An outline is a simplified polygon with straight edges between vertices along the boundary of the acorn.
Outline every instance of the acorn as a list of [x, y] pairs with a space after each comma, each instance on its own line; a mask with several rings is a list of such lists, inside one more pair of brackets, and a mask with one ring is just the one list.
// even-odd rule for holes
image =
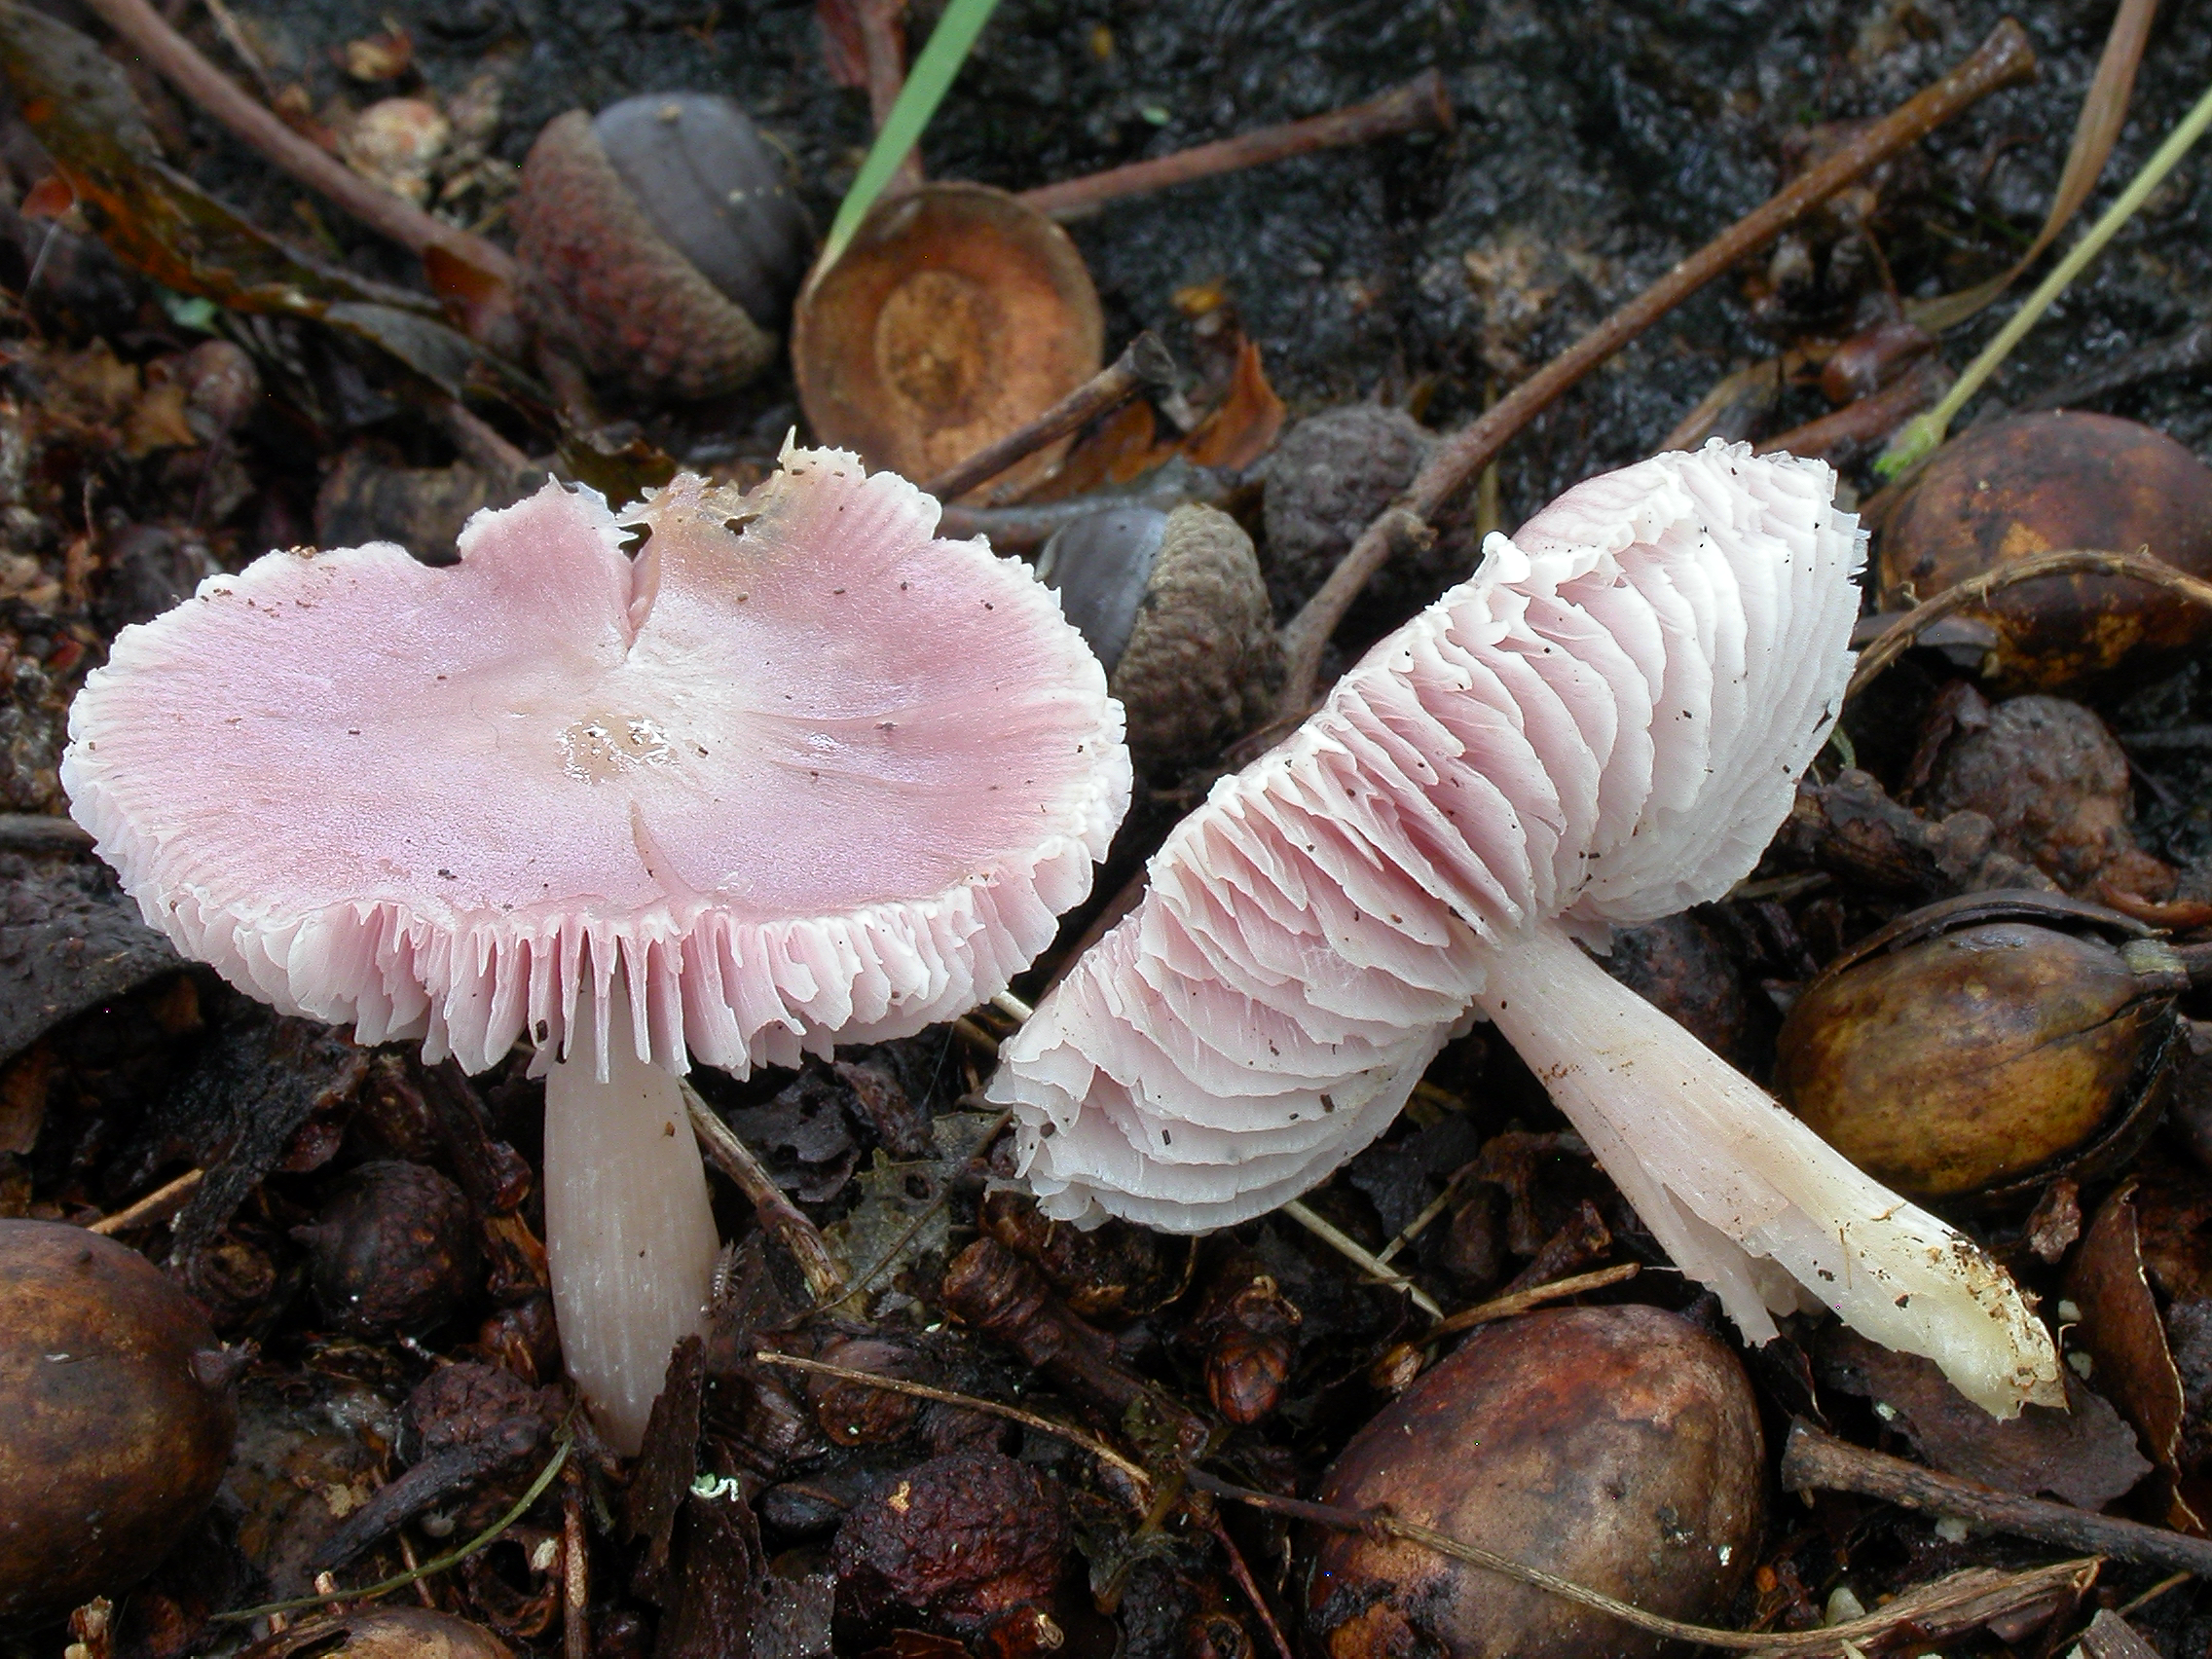
[[[1543, 1310], [1484, 1328], [1362, 1427], [1321, 1480], [1320, 1501], [1358, 1512], [1376, 1507], [1671, 1618], [1710, 1624], [1745, 1581], [1760, 1532], [1765, 1476], [1758, 1406], [1738, 1359], [1720, 1341], [1674, 1314], [1645, 1306]], [[1345, 1529], [1309, 1537], [1302, 1613], [1314, 1648], [1328, 1659], [1378, 1659], [1416, 1652], [1460, 1659], [1639, 1658], [1656, 1651], [1659, 1639], [1591, 1609], [1400, 1538]]]
[[1062, 608], [1108, 670], [1110, 692], [1124, 705], [1129, 744], [1138, 771], [1159, 776], [1210, 760], [1266, 716], [1281, 679], [1281, 659], [1266, 589], [1251, 540], [1232, 517], [1213, 507], [1190, 502], [1167, 512], [1145, 506], [1110, 506], [1065, 525], [1047, 541], [1038, 558], [1038, 575], [1060, 593]]
[[[2184, 446], [2153, 428], [2105, 415], [2048, 411], [2007, 418], [1972, 429], [1940, 449], [1887, 518], [1876, 563], [1883, 609], [1902, 608], [2010, 561], [2055, 549], [2147, 550], [2190, 574], [2212, 577], [2212, 471]], [[2055, 690], [2109, 682], [2124, 660], [2132, 677], [2169, 671], [2212, 638], [2212, 613], [2173, 593], [2134, 580], [2078, 573], [2018, 584], [1959, 614], [1988, 623], [1998, 635], [1989, 669], [2004, 688]]]
[[550, 122], [531, 147], [512, 211], [524, 279], [522, 311], [540, 335], [571, 353], [591, 374], [642, 400], [704, 398], [735, 389], [774, 361], [793, 299], [812, 254], [813, 230], [794, 195], [784, 164], [742, 109], [725, 96], [682, 92], [632, 96], [591, 117], [576, 109]]
[[2057, 895], [2021, 892], [1970, 895], [1906, 915], [1847, 952], [1808, 984], [1780, 1029], [1775, 1083], [1783, 1102], [1861, 1168], [1909, 1198], [1995, 1203], [2027, 1197], [2056, 1175], [2084, 1181], [2112, 1171], [2140, 1146], [2162, 1110], [2178, 1026], [2174, 1004], [2189, 980], [2175, 954], [2128, 917]]
[[[791, 352], [801, 404], [819, 442], [857, 451], [868, 464], [917, 479], [932, 478], [1032, 420], [1099, 372], [1104, 324], [1095, 289], [1075, 244], [1054, 222], [1004, 192], [972, 183], [932, 183], [889, 198], [871, 209], [838, 261], [811, 277], [794, 308]], [[992, 481], [993, 493], [1010, 495], [1047, 475], [1071, 441], [1064, 437], [1029, 456]]]
[[230, 1457], [236, 1431], [236, 1356], [222, 1349], [198, 1305], [135, 1251], [75, 1226], [25, 1220], [0, 1220], [0, 1628], [36, 1626], [101, 1595], [113, 1599], [153, 1569], [214, 1496]]
[[343, 1179], [313, 1225], [293, 1229], [292, 1236], [311, 1250], [313, 1286], [325, 1319], [339, 1329], [367, 1337], [426, 1330], [445, 1319], [482, 1281], [476, 1216], [464, 1192], [448, 1177], [424, 1165], [398, 1160], [363, 1163]]

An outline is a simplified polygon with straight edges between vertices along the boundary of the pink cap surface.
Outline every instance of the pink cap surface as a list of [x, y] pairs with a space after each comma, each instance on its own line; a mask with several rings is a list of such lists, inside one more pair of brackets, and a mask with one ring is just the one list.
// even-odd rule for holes
[[[680, 1071], [686, 1051], [732, 1070], [914, 1031], [997, 992], [1052, 938], [1057, 913], [1082, 899], [1129, 798], [1129, 762], [1102, 671], [1048, 588], [980, 542], [937, 540], [935, 500], [844, 452], [790, 450], [782, 470], [743, 498], [682, 476], [619, 522], [597, 496], [557, 487], [470, 522], [453, 568], [426, 569], [394, 545], [267, 556], [147, 625], [125, 630], [75, 704], [63, 775], [74, 811], [147, 915], [184, 949], [279, 1008], [355, 1026], [362, 1042], [416, 1036], [473, 1070], [493, 1064], [527, 1031], [543, 1047], [563, 1047], [580, 994], [604, 1021], [606, 986], [618, 960], [628, 974], [638, 1053]], [[651, 532], [636, 562], [623, 554], [623, 522]]]
[[1214, 790], [1154, 856], [1146, 898], [1056, 987], [1003, 1051], [989, 1098], [1016, 1108], [1023, 1164], [1047, 1213], [1075, 1220], [1109, 1211], [1175, 1231], [1198, 1231], [1257, 1216], [1314, 1185], [1386, 1127], [1442, 1044], [1469, 1025], [1497, 949], [1554, 921], [1589, 939], [1720, 896], [1750, 869], [1788, 808], [1796, 777], [1817, 752], [1840, 705], [1863, 538], [1831, 502], [1833, 476], [1824, 464], [1719, 447], [1663, 456], [1576, 486], [1508, 538], [1493, 535], [1476, 574], [1373, 648], [1296, 734]]

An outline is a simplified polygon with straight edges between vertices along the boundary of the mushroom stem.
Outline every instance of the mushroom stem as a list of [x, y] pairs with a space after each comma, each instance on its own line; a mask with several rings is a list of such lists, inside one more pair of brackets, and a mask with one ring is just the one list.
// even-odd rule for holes
[[547, 1072], [544, 1162], [547, 1249], [554, 1303], [566, 1364], [607, 1440], [626, 1456], [637, 1454], [674, 1345], [702, 1327], [719, 1242], [699, 1153], [676, 1075], [635, 1054], [625, 984], [618, 974], [608, 994], [606, 1054], [587, 1001], [578, 1006], [567, 1053]]
[[2002, 1269], [1963, 1235], [1865, 1175], [1664, 1014], [1607, 976], [1555, 922], [1491, 948], [1481, 1007], [1545, 1085], [1678, 1267], [1715, 1291], [1748, 1342], [1760, 1344], [1778, 1334], [1771, 1314], [1804, 1307], [1799, 1286], [1876, 1343], [1933, 1359], [1963, 1393], [1998, 1417], [2010, 1417], [2024, 1403], [2064, 1404], [2052, 1338]]

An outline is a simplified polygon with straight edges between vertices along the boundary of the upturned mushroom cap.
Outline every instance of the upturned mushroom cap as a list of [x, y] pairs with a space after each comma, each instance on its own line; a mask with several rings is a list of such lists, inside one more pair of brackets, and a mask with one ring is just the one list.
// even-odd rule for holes
[[1795, 778], [1819, 750], [1841, 703], [1863, 537], [1835, 508], [1826, 465], [1718, 445], [1662, 456], [1575, 487], [1508, 538], [1493, 535], [1478, 572], [1370, 651], [1296, 734], [1213, 791], [1154, 857], [1146, 898], [1082, 960], [1006, 1046], [989, 1096], [1019, 1113], [1022, 1164], [1047, 1215], [1081, 1220], [1108, 1211], [1175, 1231], [1196, 1232], [1254, 1217], [1314, 1185], [1386, 1127], [1438, 1050], [1479, 1011], [1495, 1019], [1573, 1119], [1679, 1266], [1714, 1285], [1752, 1341], [1810, 1290], [1879, 1340], [1940, 1357], [1969, 1393], [1998, 1409], [2055, 1380], [2055, 1356], [2004, 1275], [1956, 1235], [1865, 1178], [1689, 1037], [1592, 966], [1574, 944], [1719, 897], [1751, 868], [1788, 809]]
[[[608, 979], [625, 971], [637, 1054], [681, 1071], [686, 1051], [732, 1070], [912, 1031], [994, 994], [1052, 937], [1055, 914], [1080, 899], [1128, 800], [1129, 763], [1097, 662], [1027, 568], [976, 542], [936, 539], [937, 502], [844, 452], [789, 450], [779, 472], [744, 498], [683, 476], [620, 521], [595, 495], [557, 487], [470, 522], [451, 569], [426, 569], [394, 545], [268, 555], [148, 625], [127, 629], [76, 702], [63, 772], [74, 811], [153, 924], [243, 988], [288, 1011], [353, 1025], [361, 1042], [414, 1037], [478, 1070], [529, 1033], [546, 1051], [566, 1048], [580, 996], [605, 1055]], [[651, 533], [636, 561], [623, 554], [623, 522]]]

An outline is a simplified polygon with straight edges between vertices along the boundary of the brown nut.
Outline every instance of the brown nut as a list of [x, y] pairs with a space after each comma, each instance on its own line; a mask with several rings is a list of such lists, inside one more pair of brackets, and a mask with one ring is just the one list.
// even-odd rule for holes
[[1864, 941], [1815, 978], [1796, 1002], [1778, 1036], [1777, 1091], [1786, 1104], [1857, 1165], [1908, 1197], [1996, 1201], [2023, 1195], [2057, 1173], [2084, 1180], [2115, 1167], [2147, 1134], [2161, 1108], [2176, 1026], [2174, 1000], [2187, 981], [2174, 957], [2122, 916], [2054, 895], [1972, 895], [1916, 912]]
[[[2141, 547], [2191, 574], [2212, 576], [2212, 472], [2183, 445], [2146, 425], [2096, 414], [2050, 412], [2011, 417], [1969, 431], [1940, 450], [1887, 519], [1879, 548], [1878, 574], [1883, 608], [1900, 608], [2010, 561], [2052, 549], [2083, 548], [2131, 551]], [[2212, 613], [2165, 590], [2113, 577], [2074, 574], [2019, 584], [1962, 613], [1995, 628], [1994, 675], [2007, 689], [2057, 690], [2106, 682], [2125, 659], [2131, 674], [2158, 672], [2212, 638]]]
[[[933, 477], [1020, 426], [1099, 372], [1104, 325], [1094, 286], [1073, 242], [1056, 224], [1001, 191], [967, 183], [932, 183], [876, 204], [838, 262], [810, 281], [795, 307], [791, 350], [801, 405], [820, 443], [856, 450], [868, 464], [919, 479]], [[1048, 474], [1068, 447], [1065, 438], [1036, 452], [993, 481], [993, 491], [1016, 490]]]
[[1281, 678], [1281, 657], [1267, 594], [1250, 538], [1228, 513], [1193, 502], [1166, 513], [1145, 506], [1107, 507], [1061, 527], [1046, 543], [1036, 566], [1041, 577], [1060, 592], [1064, 610], [1108, 669], [1110, 691], [1124, 705], [1131, 755], [1140, 773], [1159, 774], [1208, 761], [1266, 715]]
[[0, 1626], [27, 1626], [59, 1616], [99, 1594], [114, 1598], [154, 1567], [214, 1495], [230, 1456], [237, 1421], [231, 1383], [236, 1373], [197, 1305], [136, 1252], [76, 1227], [22, 1220], [0, 1220]]
[[812, 232], [777, 158], [740, 108], [724, 97], [677, 92], [625, 99], [593, 118], [573, 110], [549, 123], [531, 148], [513, 209], [526, 316], [539, 333], [571, 351], [595, 375], [640, 398], [700, 398], [734, 389], [773, 361], [793, 294], [811, 255]]
[[[1706, 1622], [1725, 1606], [1749, 1571], [1761, 1522], [1765, 1466], [1757, 1405], [1738, 1360], [1719, 1341], [1663, 1309], [1630, 1306], [1540, 1311], [1483, 1329], [1362, 1428], [1322, 1480], [1320, 1500], [1355, 1511], [1385, 1503], [1396, 1518], [1437, 1530], [1673, 1618]], [[1655, 1652], [1659, 1640], [1587, 1608], [1403, 1540], [1346, 1530], [1319, 1533], [1309, 1541], [1303, 1614], [1315, 1647], [1329, 1659], [1376, 1659], [1414, 1652], [1461, 1659], [1577, 1659], [1596, 1654], [1622, 1659]]]

